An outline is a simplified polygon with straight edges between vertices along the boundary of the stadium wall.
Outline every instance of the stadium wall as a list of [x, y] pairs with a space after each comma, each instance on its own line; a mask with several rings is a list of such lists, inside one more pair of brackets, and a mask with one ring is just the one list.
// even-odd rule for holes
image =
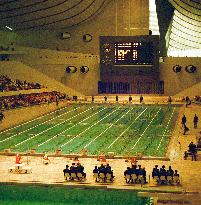
[[[0, 75], [7, 75], [13, 79], [15, 80], [17, 79], [29, 82], [38, 82], [42, 85], [47, 86], [48, 89], [45, 91], [59, 91], [63, 93], [65, 93], [69, 96], [77, 95], [78, 96], [82, 96], [83, 94], [75, 90], [63, 85], [63, 84], [32, 68], [20, 62], [16, 61], [6, 61], [4, 62], [0, 62]], [[34, 91], [37, 92], [37, 90]], [[2, 95], [4, 95], [3, 92]]]
[[[164, 80], [164, 85], [165, 95], [177, 95], [175, 94], [182, 92], [185, 97], [185, 90], [200, 82], [201, 80], [201, 62], [199, 57], [166, 57], [165, 59], [164, 57], [164, 62], [160, 64], [160, 80]], [[186, 72], [185, 67], [189, 65], [193, 65], [197, 67], [197, 71], [194, 73], [190, 73]], [[182, 66], [182, 69], [180, 73], [175, 73], [173, 70], [173, 66], [176, 66], [174, 65], [178, 65]], [[187, 91], [186, 96], [188, 93]]]

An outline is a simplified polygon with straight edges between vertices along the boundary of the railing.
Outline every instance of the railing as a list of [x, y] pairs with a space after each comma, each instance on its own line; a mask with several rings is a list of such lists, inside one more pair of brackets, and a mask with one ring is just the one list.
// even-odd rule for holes
[[164, 81], [156, 82], [139, 82], [135, 83], [123, 82], [103, 82], [99, 81], [98, 84], [98, 93], [101, 94], [164, 94]]

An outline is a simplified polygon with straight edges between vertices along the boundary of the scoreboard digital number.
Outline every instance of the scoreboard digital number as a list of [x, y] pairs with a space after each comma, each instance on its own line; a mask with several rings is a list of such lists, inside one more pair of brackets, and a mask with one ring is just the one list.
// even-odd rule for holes
[[153, 44], [152, 42], [116, 42], [114, 46], [114, 64], [119, 65], [153, 65], [154, 58], [153, 53], [154, 49]]

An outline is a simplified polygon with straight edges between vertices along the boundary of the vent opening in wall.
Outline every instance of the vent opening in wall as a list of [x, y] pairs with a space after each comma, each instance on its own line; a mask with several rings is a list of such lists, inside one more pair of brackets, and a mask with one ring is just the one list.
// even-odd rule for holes
[[86, 42], [90, 42], [92, 39], [92, 35], [88, 34], [84, 34], [83, 37], [83, 41]]
[[71, 38], [71, 34], [67, 32], [63, 32], [60, 34], [60, 38], [63, 39], [70, 39]]
[[77, 70], [78, 69], [74, 66], [67, 66], [66, 68], [66, 72], [69, 73], [75, 73]]
[[187, 71], [185, 72], [191, 73], [195, 73], [197, 69], [196, 66], [192, 65], [187, 65], [189, 66], [186, 66], [185, 70]]
[[90, 69], [86, 66], [81, 66], [80, 69], [80, 73], [84, 73], [83, 74], [88, 72], [89, 70]]
[[176, 73], [180, 73], [182, 68], [180, 65], [176, 65], [174, 66], [173, 67], [173, 71]]

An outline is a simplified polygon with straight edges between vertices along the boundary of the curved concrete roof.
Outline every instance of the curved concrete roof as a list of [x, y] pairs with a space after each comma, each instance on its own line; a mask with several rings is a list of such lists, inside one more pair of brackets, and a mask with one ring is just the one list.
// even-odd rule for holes
[[111, 0], [34, 0], [36, 1], [30, 0], [1, 0], [0, 5], [0, 27], [3, 28], [7, 25], [15, 30], [42, 29], [47, 28], [66, 28], [77, 25], [88, 20], [92, 18], [104, 9], [104, 8]]

